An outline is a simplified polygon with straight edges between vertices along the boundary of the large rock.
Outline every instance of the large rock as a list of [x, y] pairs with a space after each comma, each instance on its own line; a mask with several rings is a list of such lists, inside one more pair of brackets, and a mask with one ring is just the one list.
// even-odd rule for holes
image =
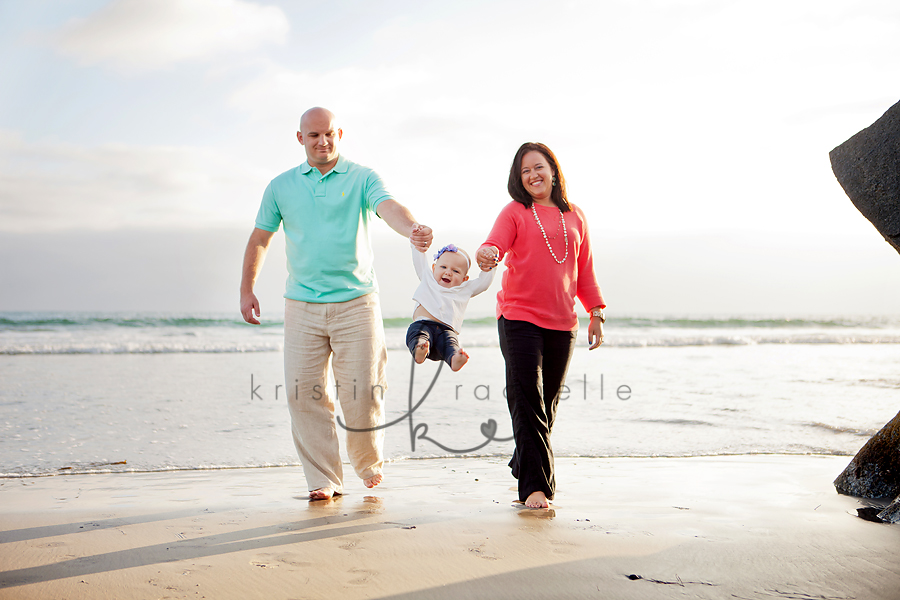
[[889, 522], [900, 522], [900, 412], [895, 417], [868, 441], [834, 482], [836, 490], [840, 493], [859, 497], [874, 498], [896, 497], [893, 504], [877, 515], [883, 520]]
[[877, 517], [882, 521], [890, 523], [896, 523], [900, 522], [900, 496], [898, 496], [889, 506], [877, 514]]
[[856, 207], [895, 249], [900, 253], [900, 101], [874, 123], [831, 151], [830, 156], [833, 171], [844, 190]]
[[[833, 172], [846, 193], [857, 208], [895, 249], [900, 253], [900, 101], [874, 123], [831, 151], [830, 156]], [[876, 516], [886, 522], [900, 522], [900, 412], [898, 415], [868, 441], [833, 484], [839, 493], [868, 498], [896, 497], [893, 503]]]

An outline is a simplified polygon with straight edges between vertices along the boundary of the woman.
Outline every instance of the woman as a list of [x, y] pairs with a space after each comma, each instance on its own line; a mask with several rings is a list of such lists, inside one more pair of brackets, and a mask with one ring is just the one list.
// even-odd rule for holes
[[556, 157], [548, 147], [539, 143], [525, 143], [516, 154], [509, 173], [508, 190], [513, 200], [502, 209], [488, 238], [476, 254], [481, 270], [491, 270], [505, 257], [507, 266], [497, 298], [497, 311], [500, 345], [506, 364], [506, 388], [516, 447], [509, 465], [518, 481], [519, 500], [531, 508], [547, 508], [555, 493], [554, 461], [550, 438], [560, 394], [574, 346], [578, 325], [574, 308], [576, 295], [591, 316], [588, 335], [591, 350], [602, 344], [605, 303], [595, 277], [587, 223], [583, 212], [567, 200], [565, 181]]

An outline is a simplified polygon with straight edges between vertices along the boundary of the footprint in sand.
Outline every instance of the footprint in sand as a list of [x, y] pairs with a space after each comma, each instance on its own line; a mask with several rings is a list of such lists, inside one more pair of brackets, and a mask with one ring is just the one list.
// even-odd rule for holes
[[475, 545], [467, 549], [478, 557], [483, 559], [492, 560], [498, 560], [500, 557], [490, 554], [486, 553], [484, 549], [485, 544], [484, 543]]
[[353, 569], [349, 572], [357, 576], [355, 578], [348, 581], [349, 584], [358, 585], [364, 585], [377, 576], [378, 572], [360, 569]]
[[291, 556], [282, 555], [275, 558], [277, 562], [293, 567], [311, 567], [314, 563], [307, 561], [300, 560]]
[[561, 540], [550, 540], [551, 547], [551, 552], [558, 554], [568, 554], [572, 553], [575, 549], [576, 545], [570, 542], [565, 541]]

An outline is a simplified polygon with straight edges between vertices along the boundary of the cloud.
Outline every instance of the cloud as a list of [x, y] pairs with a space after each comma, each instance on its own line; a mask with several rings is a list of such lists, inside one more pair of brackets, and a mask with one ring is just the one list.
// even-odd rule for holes
[[[342, 51], [319, 61], [302, 60], [308, 44], [268, 56], [249, 55], [253, 70], [222, 69], [221, 96], [241, 143], [232, 145], [234, 158], [186, 148], [91, 147], [87, 148], [41, 147], [41, 153], [68, 152], [67, 164], [89, 163], [90, 184], [73, 168], [70, 179], [89, 189], [104, 180], [150, 212], [161, 197], [181, 197], [185, 203], [159, 209], [157, 218], [189, 211], [219, 217], [208, 198], [218, 189], [226, 199], [231, 191], [199, 173], [202, 167], [230, 169], [241, 153], [245, 162], [270, 167], [248, 194], [255, 201], [268, 178], [303, 159], [292, 133], [301, 112], [312, 105], [326, 105], [339, 115], [344, 131], [342, 153], [379, 171], [400, 200], [414, 206], [417, 218], [461, 227], [486, 228], [485, 199], [502, 204], [509, 161], [519, 142], [537, 139], [547, 142], [563, 160], [573, 199], [620, 227], [640, 231], [729, 226], [819, 230], [844, 228], [846, 203], [828, 168], [826, 151], [880, 115], [876, 98], [890, 98], [895, 66], [871, 66], [873, 56], [881, 63], [891, 56], [898, 20], [883, 7], [884, 20], [830, 0], [813, 10], [766, 0], [753, 5], [692, 0], [671, 3], [659, 0], [652, 11], [626, 3], [565, 3], [548, 15], [505, 3], [486, 3], [475, 20], [466, 6], [451, 3], [423, 13], [382, 11], [358, 30], [343, 31]], [[259, 17], [266, 9], [236, 3], [172, 4], [118, 0], [85, 20], [65, 27], [59, 39], [78, 38], [103, 50], [102, 55], [81, 49], [78, 60], [149, 67], [228, 51], [216, 36], [222, 29], [217, 16], [245, 9]], [[123, 158], [125, 172], [105, 171], [98, 161]], [[262, 36], [245, 34], [233, 43], [263, 44]], [[23, 189], [49, 184], [17, 178]], [[196, 6], [217, 6], [198, 18]], [[170, 46], [182, 52], [171, 56], [157, 50]], [[98, 195], [117, 201], [117, 195], [100, 189]], [[191, 19], [172, 15], [179, 11], [193, 11]], [[12, 203], [3, 216], [23, 211]], [[175, 43], [198, 33], [198, 42]], [[874, 107], [849, 111], [834, 107], [863, 106]]]
[[104, 230], [138, 226], [143, 227], [191, 228], [236, 225], [250, 227], [262, 192], [271, 174], [258, 173], [236, 158], [208, 148], [165, 146], [144, 147], [116, 144], [87, 147], [61, 143], [27, 143], [15, 134], [0, 131], [0, 231], [17, 232], [75, 229]]
[[266, 43], [284, 43], [289, 29], [288, 19], [280, 8], [260, 6], [240, 0], [115, 0], [87, 18], [72, 20], [55, 33], [54, 42], [59, 51], [83, 65], [106, 64], [118, 70], [158, 70], [186, 61], [207, 60], [218, 55], [245, 52]]

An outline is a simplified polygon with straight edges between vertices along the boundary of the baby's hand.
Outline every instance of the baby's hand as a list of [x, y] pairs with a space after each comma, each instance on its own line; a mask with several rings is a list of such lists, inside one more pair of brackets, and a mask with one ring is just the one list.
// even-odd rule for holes
[[499, 251], [496, 247], [490, 246], [488, 247], [484, 247], [479, 250], [476, 256], [477, 262], [482, 271], [489, 271], [496, 267], [499, 263]]

